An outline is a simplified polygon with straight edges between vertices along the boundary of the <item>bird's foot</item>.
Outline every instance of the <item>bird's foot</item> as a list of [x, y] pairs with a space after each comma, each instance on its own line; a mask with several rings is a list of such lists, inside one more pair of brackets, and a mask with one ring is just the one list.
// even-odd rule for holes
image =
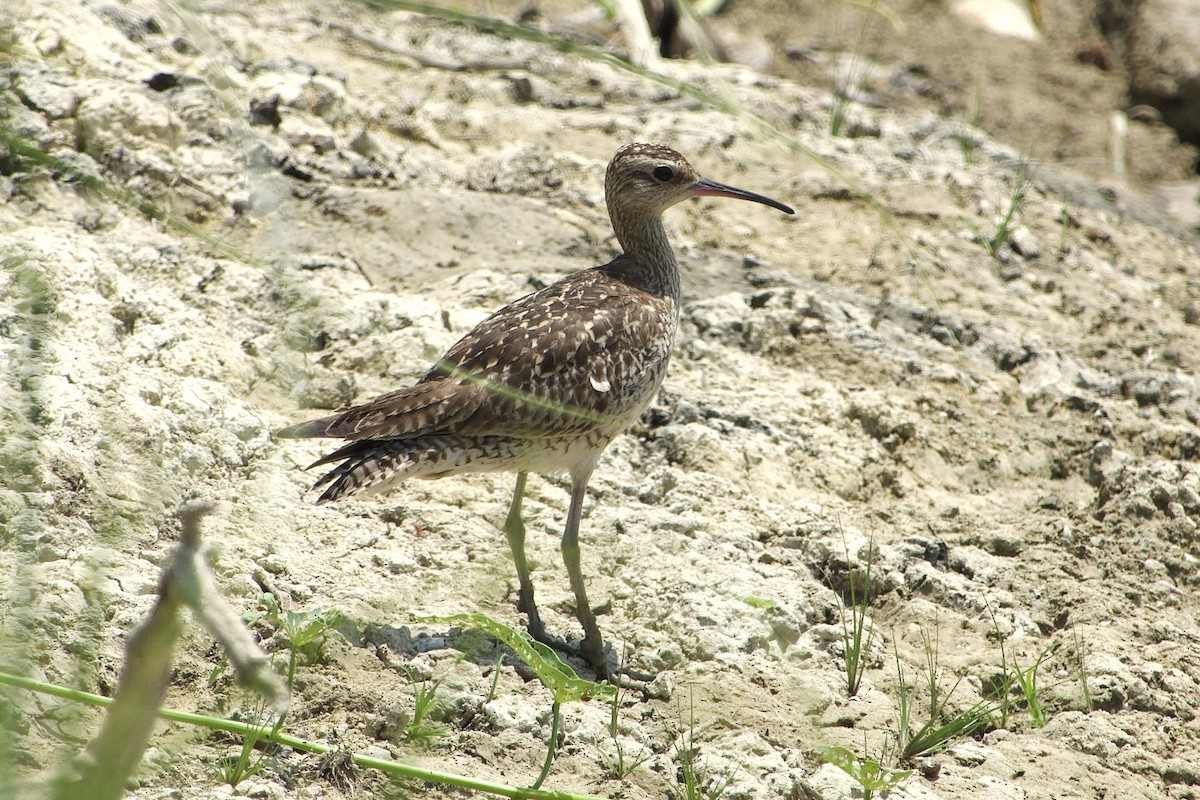
[[539, 619], [535, 627], [532, 617], [527, 628], [529, 635], [536, 641], [558, 652], [577, 657], [581, 656], [579, 649], [573, 646], [566, 640], [546, 632]]
[[[599, 636], [586, 636], [576, 645], [547, 632], [535, 605], [531, 603], [527, 606], [519, 600], [516, 608], [527, 615], [527, 631], [532, 639], [560, 653], [582, 660], [595, 671], [597, 680], [646, 693], [650, 684], [656, 679], [656, 675], [635, 670], [620, 664], [610, 657], [610, 650]], [[609, 613], [611, 606], [607, 604], [592, 610], [597, 614]]]
[[605, 647], [603, 641], [599, 636], [585, 635], [578, 647], [578, 654], [595, 670], [598, 680], [616, 683], [614, 679], [618, 672], [609, 658], [609, 648]]
[[623, 689], [637, 691], [647, 698], [654, 697], [669, 699], [671, 688], [667, 686], [656, 685], [658, 674], [642, 672], [617, 661], [610, 657], [611, 648], [605, 646], [602, 640], [597, 637], [593, 638], [585, 636], [578, 648], [578, 655], [588, 663], [596, 672], [598, 681], [605, 681]]
[[653, 673], [645, 673], [617, 663], [609, 657], [609, 649], [599, 640], [592, 641], [586, 638], [576, 645], [546, 632], [538, 620], [537, 630], [531, 623], [527, 630], [532, 638], [561, 654], [582, 660], [595, 671], [597, 681], [610, 683], [621, 688], [638, 692], [647, 698], [669, 699], [671, 688], [654, 685], [658, 676]]
[[583, 660], [596, 671], [598, 680], [611, 680], [618, 670], [614, 669], [607, 656], [606, 650], [599, 640], [591, 641], [586, 638], [576, 646], [564, 639], [547, 632], [536, 612], [528, 617], [527, 631], [532, 639], [560, 653]]

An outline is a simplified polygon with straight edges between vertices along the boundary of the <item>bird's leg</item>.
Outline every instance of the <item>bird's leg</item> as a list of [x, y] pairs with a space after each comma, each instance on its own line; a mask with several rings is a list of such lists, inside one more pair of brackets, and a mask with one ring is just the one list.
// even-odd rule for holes
[[528, 631], [535, 640], [541, 641], [546, 638], [545, 630], [537, 611], [534, 599], [534, 591], [525, 554], [525, 528], [522, 518], [522, 503], [528, 472], [520, 471], [517, 476], [512, 502], [504, 526], [517, 571], [519, 583], [518, 610], [525, 613], [528, 619]]
[[561, 545], [564, 560], [576, 598], [576, 614], [583, 628], [584, 636], [579, 648], [580, 653], [596, 671], [600, 678], [607, 679], [612, 675], [594, 613], [588, 601], [580, 563], [580, 550], [578, 540], [578, 532], [587, 485], [587, 476], [580, 478], [574, 477], [567, 522]]

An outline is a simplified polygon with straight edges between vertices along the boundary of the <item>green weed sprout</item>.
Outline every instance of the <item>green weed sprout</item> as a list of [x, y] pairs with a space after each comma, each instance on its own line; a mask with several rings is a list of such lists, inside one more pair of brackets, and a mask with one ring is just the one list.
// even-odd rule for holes
[[303, 652], [310, 664], [322, 660], [327, 632], [340, 624], [345, 617], [339, 609], [322, 609], [306, 611], [289, 610], [282, 613], [275, 596], [265, 593], [259, 596], [258, 605], [264, 611], [259, 614], [247, 614], [242, 617], [247, 624], [261, 619], [284, 633], [289, 647], [286, 683], [290, 692], [293, 688], [298, 657]]
[[849, 749], [841, 746], [822, 747], [821, 756], [824, 761], [838, 767], [857, 782], [861, 788], [863, 800], [870, 800], [878, 794], [885, 795], [913, 774], [911, 770], [897, 770], [885, 767], [879, 762], [870, 758], [860, 758]]
[[529, 789], [538, 790], [547, 776], [557, 752], [557, 741], [563, 703], [595, 698], [610, 699], [617, 693], [616, 687], [579, 678], [571, 667], [563, 662], [552, 649], [534, 640], [524, 631], [511, 627], [480, 613], [463, 613], [442, 617], [418, 617], [413, 621], [423, 624], [449, 625], [487, 633], [511, 648], [534, 672], [539, 679], [551, 692], [553, 697], [551, 729], [548, 739], [547, 754], [541, 772]]

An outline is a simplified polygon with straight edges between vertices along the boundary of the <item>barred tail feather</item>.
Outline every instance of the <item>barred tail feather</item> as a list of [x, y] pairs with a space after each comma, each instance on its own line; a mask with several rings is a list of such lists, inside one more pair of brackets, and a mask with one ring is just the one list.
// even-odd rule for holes
[[[314, 485], [314, 490], [328, 485], [317, 502], [322, 504], [339, 500], [349, 496], [366, 492], [399, 476], [406, 471], [404, 467], [413, 465], [413, 455], [395, 447], [381, 447], [376, 443], [353, 443], [357, 446], [347, 446], [338, 452], [345, 461], [319, 479]], [[326, 458], [317, 463], [330, 463], [338, 458]]]
[[312, 488], [327, 487], [317, 502], [321, 504], [335, 501], [354, 495], [381, 489], [388, 483], [401, 478], [435, 478], [450, 474], [522, 468], [513, 464], [528, 447], [528, 443], [509, 437], [476, 437], [442, 436], [411, 439], [369, 440], [350, 442], [338, 450], [320, 459], [311, 466], [342, 462], [319, 479]]

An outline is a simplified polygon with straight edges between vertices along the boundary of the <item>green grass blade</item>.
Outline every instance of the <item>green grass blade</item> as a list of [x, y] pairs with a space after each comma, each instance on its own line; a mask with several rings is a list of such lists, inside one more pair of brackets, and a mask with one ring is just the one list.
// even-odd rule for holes
[[511, 648], [518, 657], [528, 665], [551, 692], [558, 703], [595, 698], [609, 699], [616, 693], [616, 687], [579, 678], [572, 668], [563, 662], [552, 649], [532, 639], [526, 632], [501, 623], [481, 613], [463, 613], [444, 617], [418, 617], [414, 621], [418, 623], [457, 626], [486, 633]]
[[933, 755], [943, 750], [953, 742], [972, 735], [990, 723], [998, 709], [996, 704], [981, 702], [943, 722], [939, 719], [931, 719], [910, 737], [902, 753], [903, 758], [909, 759]]
[[[530, 800], [600, 800], [593, 796], [513, 787], [449, 773], [443, 773], [398, 762], [351, 753], [352, 760], [361, 766], [379, 770], [392, 775], [512, 798], [526, 798]], [[163, 719], [248, 736], [255, 735], [301, 752], [322, 754], [333, 751], [335, 747], [305, 740], [277, 731], [262, 732], [262, 725], [160, 708], [157, 715]], [[108, 707], [113, 699], [69, 688], [42, 682], [0, 671], [0, 684], [13, 686], [99, 707]]]

